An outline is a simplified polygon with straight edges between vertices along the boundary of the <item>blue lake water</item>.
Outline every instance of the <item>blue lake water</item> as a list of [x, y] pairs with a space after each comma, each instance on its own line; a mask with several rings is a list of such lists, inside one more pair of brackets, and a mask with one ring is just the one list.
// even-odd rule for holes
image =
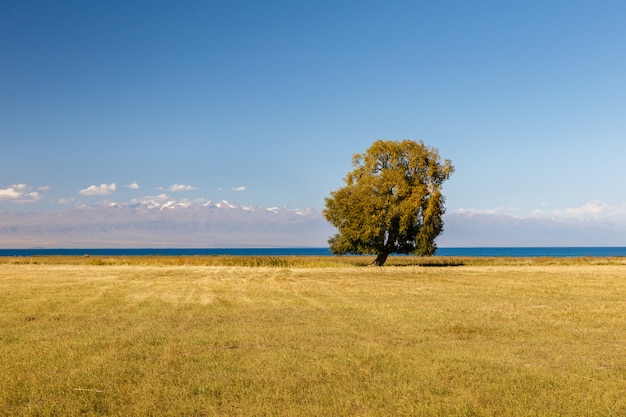
[[[0, 249], [0, 256], [53, 256], [57, 255], [80, 256], [87, 254], [97, 256], [147, 256], [154, 255], [177, 256], [212, 255], [269, 256], [330, 256], [331, 254], [328, 248], [125, 248], [116, 248], [104, 249], [100, 248], [88, 249]], [[488, 248], [438, 248], [436, 255], [441, 256], [501, 257], [605, 257], [626, 256], [626, 247], [512, 247], [506, 248], [502, 247]]]

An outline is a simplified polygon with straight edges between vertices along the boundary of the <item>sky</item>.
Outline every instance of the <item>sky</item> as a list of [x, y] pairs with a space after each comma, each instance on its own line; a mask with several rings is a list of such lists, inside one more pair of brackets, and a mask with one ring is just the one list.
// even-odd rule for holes
[[193, 201], [224, 200], [264, 207], [282, 206], [323, 209], [325, 196], [342, 185], [353, 154], [364, 152], [376, 139], [419, 139], [438, 149], [442, 158], [451, 160], [456, 171], [444, 187], [448, 212], [500, 213], [517, 216], [613, 216], [626, 219], [626, 29], [626, 1], [529, 0], [523, 1], [180, 1], [37, 1], [4, 0], [0, 4], [0, 211], [44, 211], [111, 202], [127, 202], [152, 196]]

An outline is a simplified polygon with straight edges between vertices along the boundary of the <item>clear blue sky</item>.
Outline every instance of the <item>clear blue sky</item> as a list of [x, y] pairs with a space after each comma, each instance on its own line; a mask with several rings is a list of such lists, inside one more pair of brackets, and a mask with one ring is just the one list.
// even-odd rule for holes
[[324, 208], [324, 197], [341, 185], [354, 153], [362, 152], [376, 139], [422, 139], [454, 163], [457, 172], [445, 186], [448, 210], [492, 210], [525, 215], [537, 209], [548, 211], [583, 207], [593, 200], [618, 209], [626, 205], [626, 1], [526, 0], [522, 1], [50, 1], [3, 0], [0, 5], [0, 211], [59, 210], [76, 205], [112, 201], [122, 202], [165, 193], [173, 199], [225, 199], [246, 205]]

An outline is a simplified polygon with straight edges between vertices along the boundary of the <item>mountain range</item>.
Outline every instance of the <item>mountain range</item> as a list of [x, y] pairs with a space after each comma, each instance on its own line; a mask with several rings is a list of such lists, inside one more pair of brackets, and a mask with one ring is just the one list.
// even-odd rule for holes
[[334, 229], [325, 220], [319, 211], [308, 209], [291, 209], [287, 207], [266, 208], [243, 206], [224, 201], [199, 205], [177, 201], [160, 202], [155, 199], [125, 204], [114, 203], [98, 206], [85, 206], [67, 210], [51, 212], [10, 212], [0, 213], [0, 248], [61, 247], [83, 248], [108, 247], [241, 247], [326, 247], [328, 237], [334, 233]]
[[574, 218], [562, 216], [538, 217], [519, 217], [499, 214], [468, 212], [455, 212], [444, 216], [445, 225], [443, 234], [437, 240], [439, 246], [444, 247], [539, 247], [610, 246], [626, 246], [626, 223], [608, 217], [591, 219], [587, 218]]
[[[0, 248], [100, 248], [235, 247], [326, 247], [328, 238], [336, 232], [317, 209], [266, 208], [240, 205], [225, 201], [194, 204], [187, 201], [162, 201], [149, 199], [127, 203], [113, 203], [95, 206], [85, 206], [53, 212], [0, 212]], [[550, 218], [522, 218], [504, 215], [464, 212], [453, 212], [444, 216], [445, 225], [443, 234], [436, 240], [440, 247], [529, 247], [562, 246], [626, 246], [626, 223], [606, 220], [585, 220], [554, 217]]]

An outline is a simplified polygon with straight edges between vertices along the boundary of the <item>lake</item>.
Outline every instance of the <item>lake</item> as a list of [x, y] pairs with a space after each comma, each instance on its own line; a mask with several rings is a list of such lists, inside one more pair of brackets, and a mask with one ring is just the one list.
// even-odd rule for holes
[[[147, 256], [151, 255], [174, 256], [217, 255], [252, 256], [330, 256], [331, 254], [327, 247], [321, 248], [91, 248], [87, 249], [63, 248], [0, 249], [0, 256], [81, 256], [87, 254], [97, 256]], [[438, 248], [436, 255], [441, 256], [499, 257], [605, 257], [626, 256], [626, 247], [496, 247], [490, 248], [479, 247], [475, 248]]]

